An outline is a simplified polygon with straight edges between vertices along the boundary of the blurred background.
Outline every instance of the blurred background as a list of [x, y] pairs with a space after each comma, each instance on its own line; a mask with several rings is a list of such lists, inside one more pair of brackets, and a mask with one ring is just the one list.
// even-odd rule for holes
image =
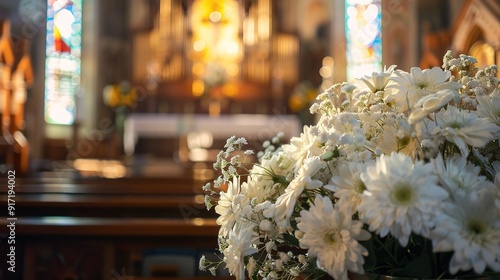
[[408, 72], [413, 65], [425, 68], [440, 66], [445, 52], [474, 54], [483, 65], [497, 63], [500, 57], [500, 4], [493, 0], [423, 0], [419, 1], [405, 0], [219, 0], [1, 0], [0, 4], [1, 36], [0, 62], [2, 82], [2, 133], [0, 158], [3, 170], [15, 165], [21, 174], [38, 174], [59, 169], [77, 170], [76, 175], [118, 177], [166, 173], [162, 167], [213, 161], [214, 152], [229, 135], [244, 136], [257, 143], [270, 139], [276, 132], [285, 131], [285, 139], [298, 135], [303, 125], [312, 124], [315, 118], [307, 110], [317, 94], [335, 83], [355, 79], [394, 64]]

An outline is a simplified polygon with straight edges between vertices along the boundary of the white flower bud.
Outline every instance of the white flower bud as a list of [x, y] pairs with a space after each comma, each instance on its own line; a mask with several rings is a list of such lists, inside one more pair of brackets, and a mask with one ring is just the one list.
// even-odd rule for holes
[[248, 263], [246, 267], [248, 272], [248, 275], [252, 278], [251, 276], [254, 274], [256, 266], [256, 262], [254, 258], [252, 257], [250, 257], [248, 261]]
[[268, 241], [270, 242], [267, 242], [265, 246], [266, 248], [266, 252], [270, 254], [276, 247], [275, 243], [272, 241]]
[[283, 269], [283, 262], [279, 259], [275, 260], [275, 264], [274, 262], [277, 271], [282, 271]]
[[289, 256], [288, 254], [283, 252], [279, 252], [280, 259], [283, 263], [287, 263], [289, 260]]
[[264, 231], [268, 231], [270, 230], [272, 226], [270, 221], [266, 219], [264, 220], [262, 220], [259, 225], [260, 230]]
[[274, 205], [270, 205], [267, 209], [266, 208], [263, 212], [264, 217], [269, 218], [270, 218], [274, 217], [276, 210], [276, 206], [273, 204]]
[[199, 264], [199, 268], [201, 271], [205, 271], [207, 267], [207, 264], [205, 255], [201, 255], [203, 256], [200, 259]]

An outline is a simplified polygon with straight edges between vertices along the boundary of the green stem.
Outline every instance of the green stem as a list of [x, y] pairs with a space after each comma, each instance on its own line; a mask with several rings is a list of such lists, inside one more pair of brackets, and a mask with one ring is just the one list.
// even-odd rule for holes
[[392, 261], [396, 264], [398, 263], [398, 262], [395, 257], [386, 245], [386, 244], [381, 241], [378, 236], [379, 235], [374, 235], [373, 239], [380, 245], [382, 249], [387, 252]]

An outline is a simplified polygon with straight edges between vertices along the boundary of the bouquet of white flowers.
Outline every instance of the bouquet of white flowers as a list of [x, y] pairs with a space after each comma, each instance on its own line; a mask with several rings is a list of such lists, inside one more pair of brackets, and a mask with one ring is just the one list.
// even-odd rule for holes
[[200, 259], [200, 268], [213, 270], [222, 263], [238, 278], [290, 279], [296, 277], [317, 278], [329, 275], [335, 279], [347, 279], [354, 275], [373, 274], [435, 279], [499, 273], [500, 268], [500, 91], [496, 65], [477, 70], [475, 58], [465, 55], [454, 58], [449, 51], [443, 59], [443, 67], [422, 70], [415, 67], [409, 72], [398, 70], [393, 66], [351, 83], [336, 84], [319, 96], [309, 111], [320, 115], [316, 125], [304, 127], [300, 137], [293, 137], [288, 144], [279, 145], [279, 136], [263, 144], [264, 150], [258, 154], [258, 163], [247, 166], [252, 151], [243, 149], [246, 139], [231, 137], [213, 165], [222, 172], [215, 181], [204, 186], [207, 208], [214, 206], [219, 226], [219, 249], [223, 256], [221, 262], [211, 262], [204, 258]]

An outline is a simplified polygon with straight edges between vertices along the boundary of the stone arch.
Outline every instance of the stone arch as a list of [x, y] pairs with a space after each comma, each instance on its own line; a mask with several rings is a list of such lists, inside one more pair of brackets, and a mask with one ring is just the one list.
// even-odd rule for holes
[[493, 49], [495, 53], [495, 62], [498, 63], [500, 56], [500, 17], [498, 11], [500, 11], [500, 3], [493, 0], [468, 0], [463, 6], [453, 27], [451, 47], [452, 52], [456, 55], [462, 53], [468, 53], [477, 42], [482, 42]]

